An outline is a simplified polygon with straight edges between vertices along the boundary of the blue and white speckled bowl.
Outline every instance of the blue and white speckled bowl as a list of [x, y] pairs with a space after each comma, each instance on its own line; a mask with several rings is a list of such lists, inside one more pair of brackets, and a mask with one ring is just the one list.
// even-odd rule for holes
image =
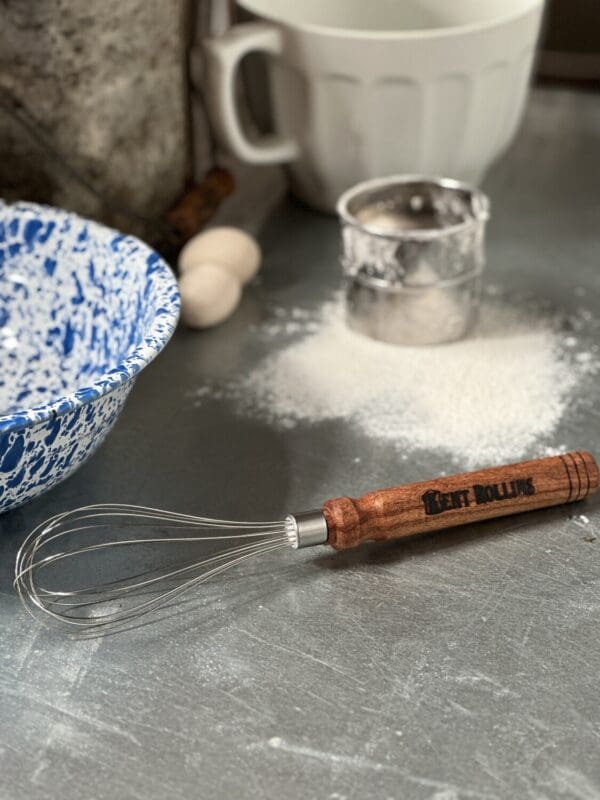
[[69, 476], [99, 445], [114, 424], [137, 375], [164, 347], [176, 326], [179, 312], [179, 296], [175, 278], [159, 256], [138, 240], [61, 210], [27, 203], [0, 205], [0, 512], [23, 503]]

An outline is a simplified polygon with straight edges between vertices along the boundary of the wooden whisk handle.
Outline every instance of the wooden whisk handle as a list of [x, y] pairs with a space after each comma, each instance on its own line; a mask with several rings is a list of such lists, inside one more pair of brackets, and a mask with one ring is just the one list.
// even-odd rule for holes
[[343, 497], [327, 501], [322, 508], [328, 527], [328, 544], [337, 549], [352, 548], [364, 541], [396, 539], [412, 535], [580, 500], [597, 490], [599, 483], [598, 465], [590, 453], [582, 450], [560, 455], [435, 479], [371, 492], [358, 499]]

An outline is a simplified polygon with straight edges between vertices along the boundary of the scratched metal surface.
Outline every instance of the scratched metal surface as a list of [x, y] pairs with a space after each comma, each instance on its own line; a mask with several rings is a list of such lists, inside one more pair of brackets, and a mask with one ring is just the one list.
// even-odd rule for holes
[[[20, 609], [10, 587], [12, 564], [18, 544], [34, 523], [64, 507], [110, 499], [153, 504], [214, 515], [276, 517], [283, 511], [309, 507], [329, 496], [427, 476], [449, 467], [433, 452], [399, 464], [394, 451], [334, 424], [282, 433], [235, 415], [235, 410], [214, 400], [196, 408], [191, 396], [204, 375], [216, 381], [262, 356], [247, 329], [269, 303], [310, 305], [337, 282], [336, 222], [290, 204], [278, 211], [262, 232], [266, 255], [262, 285], [249, 291], [237, 316], [222, 329], [202, 335], [180, 332], [163, 356], [141, 378], [117, 427], [96, 457], [55, 492], [0, 520], [0, 797], [4, 800], [108, 798], [412, 798], [416, 800], [600, 798], [600, 636], [600, 540], [588, 541], [600, 527], [597, 501], [578, 509], [592, 520], [583, 528], [564, 508], [398, 545], [372, 546], [341, 556], [325, 550], [275, 554], [205, 588], [167, 619], [120, 636], [77, 642], [35, 625]], [[518, 142], [485, 183], [495, 205], [489, 245], [489, 267], [496, 284], [533, 291], [567, 312], [584, 303], [600, 315], [599, 233], [600, 103], [596, 94], [545, 89], [536, 91]], [[590, 399], [557, 432], [560, 443], [600, 451], [600, 422]]]

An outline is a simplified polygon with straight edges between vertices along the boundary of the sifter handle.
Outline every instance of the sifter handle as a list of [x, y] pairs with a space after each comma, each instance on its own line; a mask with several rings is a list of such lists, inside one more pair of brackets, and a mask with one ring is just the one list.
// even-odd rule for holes
[[365, 540], [392, 540], [416, 534], [444, 529], [469, 523], [581, 500], [598, 489], [599, 472], [597, 463], [588, 451], [576, 451], [560, 455], [435, 479], [371, 492], [357, 499], [342, 497], [327, 501], [322, 508], [328, 527], [328, 544], [337, 549], [353, 548]]

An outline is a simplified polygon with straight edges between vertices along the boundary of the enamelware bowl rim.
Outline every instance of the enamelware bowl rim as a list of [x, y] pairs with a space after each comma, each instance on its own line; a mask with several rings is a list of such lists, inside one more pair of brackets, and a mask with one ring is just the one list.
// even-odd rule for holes
[[104, 237], [108, 235], [121, 236], [124, 243], [132, 243], [140, 248], [139, 254], [147, 265], [148, 257], [155, 257], [152, 276], [156, 289], [157, 306], [161, 310], [155, 316], [141, 343], [116, 365], [90, 384], [77, 388], [73, 392], [56, 398], [46, 403], [7, 414], [0, 414], [0, 435], [23, 430], [48, 420], [58, 418], [107, 395], [125, 383], [131, 380], [160, 353], [173, 334], [179, 318], [180, 303], [176, 279], [166, 262], [150, 247], [135, 236], [125, 235], [114, 229], [70, 211], [47, 205], [21, 201], [10, 204], [0, 200], [0, 213], [7, 209], [17, 212], [31, 210], [39, 214], [50, 214], [55, 218], [68, 218], [84, 223], [92, 236], [96, 230]]

